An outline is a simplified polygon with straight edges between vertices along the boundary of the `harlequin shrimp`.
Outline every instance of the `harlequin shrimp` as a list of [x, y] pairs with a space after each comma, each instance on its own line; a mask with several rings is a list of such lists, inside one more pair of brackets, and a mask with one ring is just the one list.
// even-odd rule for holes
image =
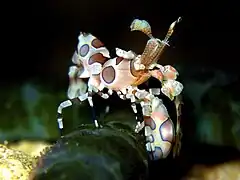
[[[164, 158], [169, 154], [175, 140], [176, 132], [173, 123], [169, 116], [166, 108], [160, 99], [155, 96], [154, 91], [140, 90], [138, 86], [145, 82], [151, 77], [158, 79], [162, 84], [161, 92], [172, 100], [180, 94], [183, 88], [182, 84], [176, 80], [178, 73], [171, 65], [163, 66], [157, 63], [161, 54], [166, 46], [169, 46], [168, 40], [172, 34], [176, 24], [180, 22], [180, 18], [171, 24], [167, 34], [163, 41], [154, 37], [151, 32], [151, 28], [147, 21], [135, 19], [130, 26], [131, 31], [139, 30], [150, 37], [142, 54], [138, 55], [131, 51], [125, 51], [119, 48], [116, 48], [116, 58], [110, 58], [108, 49], [104, 46], [102, 42], [90, 33], [80, 33], [78, 38], [79, 42], [76, 50], [71, 61], [76, 65], [69, 68], [70, 85], [68, 93], [69, 100], [67, 100], [61, 103], [58, 108], [58, 123], [61, 134], [63, 129], [63, 123], [62, 110], [67, 107], [72, 106], [74, 102], [88, 101], [93, 110], [92, 94], [95, 93], [106, 99], [115, 91], [121, 99], [129, 99], [131, 102], [133, 111], [136, 117], [137, 123], [135, 131], [137, 133], [144, 129], [147, 142], [146, 144], [146, 148], [153, 160]], [[76, 83], [82, 84], [82, 78], [88, 78], [87, 88], [86, 92], [82, 91], [76, 92]], [[145, 121], [141, 122], [137, 117], [136, 103], [140, 103]], [[93, 120], [96, 127], [101, 127], [98, 122], [94, 110], [93, 111]], [[104, 88], [108, 89], [108, 93], [103, 93]]]

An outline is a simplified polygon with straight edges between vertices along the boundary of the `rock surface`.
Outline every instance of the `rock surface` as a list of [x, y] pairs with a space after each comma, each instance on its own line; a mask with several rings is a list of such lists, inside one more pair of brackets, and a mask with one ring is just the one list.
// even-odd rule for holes
[[144, 146], [137, 141], [136, 137], [124, 128], [118, 125], [110, 126], [106, 126], [101, 129], [95, 129], [91, 124], [86, 126], [83, 126], [78, 130], [60, 139], [50, 148], [46, 150], [39, 160], [36, 168], [32, 176], [33, 180], [49, 179], [54, 180], [63, 180], [67, 179], [76, 180], [80, 178], [83, 179], [123, 180], [135, 180], [144, 179], [146, 172], [146, 165], [145, 161], [146, 157]]

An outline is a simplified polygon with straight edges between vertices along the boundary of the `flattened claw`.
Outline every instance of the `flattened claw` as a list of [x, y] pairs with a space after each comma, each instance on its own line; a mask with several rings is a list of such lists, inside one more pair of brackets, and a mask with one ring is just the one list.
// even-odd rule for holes
[[130, 26], [131, 31], [140, 31], [147, 35], [151, 38], [152, 36], [151, 27], [149, 23], [145, 20], [142, 20], [137, 19], [133, 20], [133, 21]]

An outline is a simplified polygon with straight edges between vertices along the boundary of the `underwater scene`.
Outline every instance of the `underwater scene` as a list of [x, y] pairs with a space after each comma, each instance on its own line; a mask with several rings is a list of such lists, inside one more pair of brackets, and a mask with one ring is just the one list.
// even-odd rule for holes
[[[0, 97], [1, 105], [0, 112], [0, 180], [148, 180], [157, 179], [196, 180], [240, 180], [240, 75], [235, 54], [239, 51], [232, 44], [235, 39], [223, 40], [222, 36], [228, 38], [229, 34], [237, 34], [228, 20], [232, 18], [233, 9], [226, 15], [217, 10], [215, 14], [219, 14], [218, 19], [212, 13], [212, 9], [204, 5], [185, 9], [186, 5], [178, 3], [163, 2], [162, 6], [170, 8], [160, 9], [154, 2], [124, 1], [114, 3], [108, 0], [98, 1], [73, 1], [65, 1], [31, 2], [30, 8], [24, 7], [28, 15], [22, 18], [16, 14], [14, 22], [21, 24], [16, 28], [7, 28], [14, 40], [10, 42], [10, 53], [2, 66]], [[202, 17], [202, 10], [207, 15]], [[17, 51], [14, 56], [13, 49]]]

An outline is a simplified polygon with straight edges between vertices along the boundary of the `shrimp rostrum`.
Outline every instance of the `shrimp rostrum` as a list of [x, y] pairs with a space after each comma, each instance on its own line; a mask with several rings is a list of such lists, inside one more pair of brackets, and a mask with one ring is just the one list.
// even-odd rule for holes
[[[135, 132], [138, 133], [143, 130], [146, 138], [146, 150], [151, 155], [151, 159], [155, 160], [167, 157], [174, 145], [176, 137], [180, 137], [180, 121], [177, 121], [177, 130], [174, 125], [168, 114], [167, 110], [162, 101], [162, 100], [155, 96], [161, 92], [173, 101], [177, 100], [183, 89], [183, 85], [176, 80], [178, 73], [176, 69], [169, 65], [163, 66], [157, 63], [166, 46], [169, 46], [168, 41], [172, 34], [176, 25], [182, 19], [179, 18], [171, 24], [167, 33], [163, 40], [156, 38], [152, 35], [151, 28], [148, 22], [144, 20], [135, 19], [130, 26], [131, 31], [137, 30], [147, 34], [149, 38], [142, 54], [138, 55], [132, 51], [126, 51], [116, 47], [116, 57], [112, 58], [109, 56], [109, 52], [102, 42], [90, 33], [80, 33], [78, 38], [79, 43], [71, 61], [75, 64], [69, 68], [69, 73], [70, 85], [68, 91], [68, 95], [69, 99], [61, 103], [58, 108], [58, 120], [59, 128], [62, 133], [63, 127], [63, 123], [62, 110], [67, 107], [71, 106], [74, 102], [88, 101], [93, 110], [93, 119], [94, 125], [98, 128], [102, 128], [95, 115], [92, 96], [95, 92], [105, 99], [109, 98], [112, 93], [117, 93], [121, 99], [130, 100], [132, 109], [136, 117], [136, 125]], [[139, 90], [138, 86], [147, 81], [150, 77], [154, 77], [160, 81], [163, 86], [156, 91], [151, 90]], [[143, 123], [137, 116], [136, 102], [141, 104], [143, 115]], [[87, 77], [88, 83], [86, 84], [81, 80]], [[181, 103], [175, 103], [178, 110]], [[108, 89], [107, 93], [102, 92], [104, 88]], [[174, 148], [176, 152], [179, 148]]]

